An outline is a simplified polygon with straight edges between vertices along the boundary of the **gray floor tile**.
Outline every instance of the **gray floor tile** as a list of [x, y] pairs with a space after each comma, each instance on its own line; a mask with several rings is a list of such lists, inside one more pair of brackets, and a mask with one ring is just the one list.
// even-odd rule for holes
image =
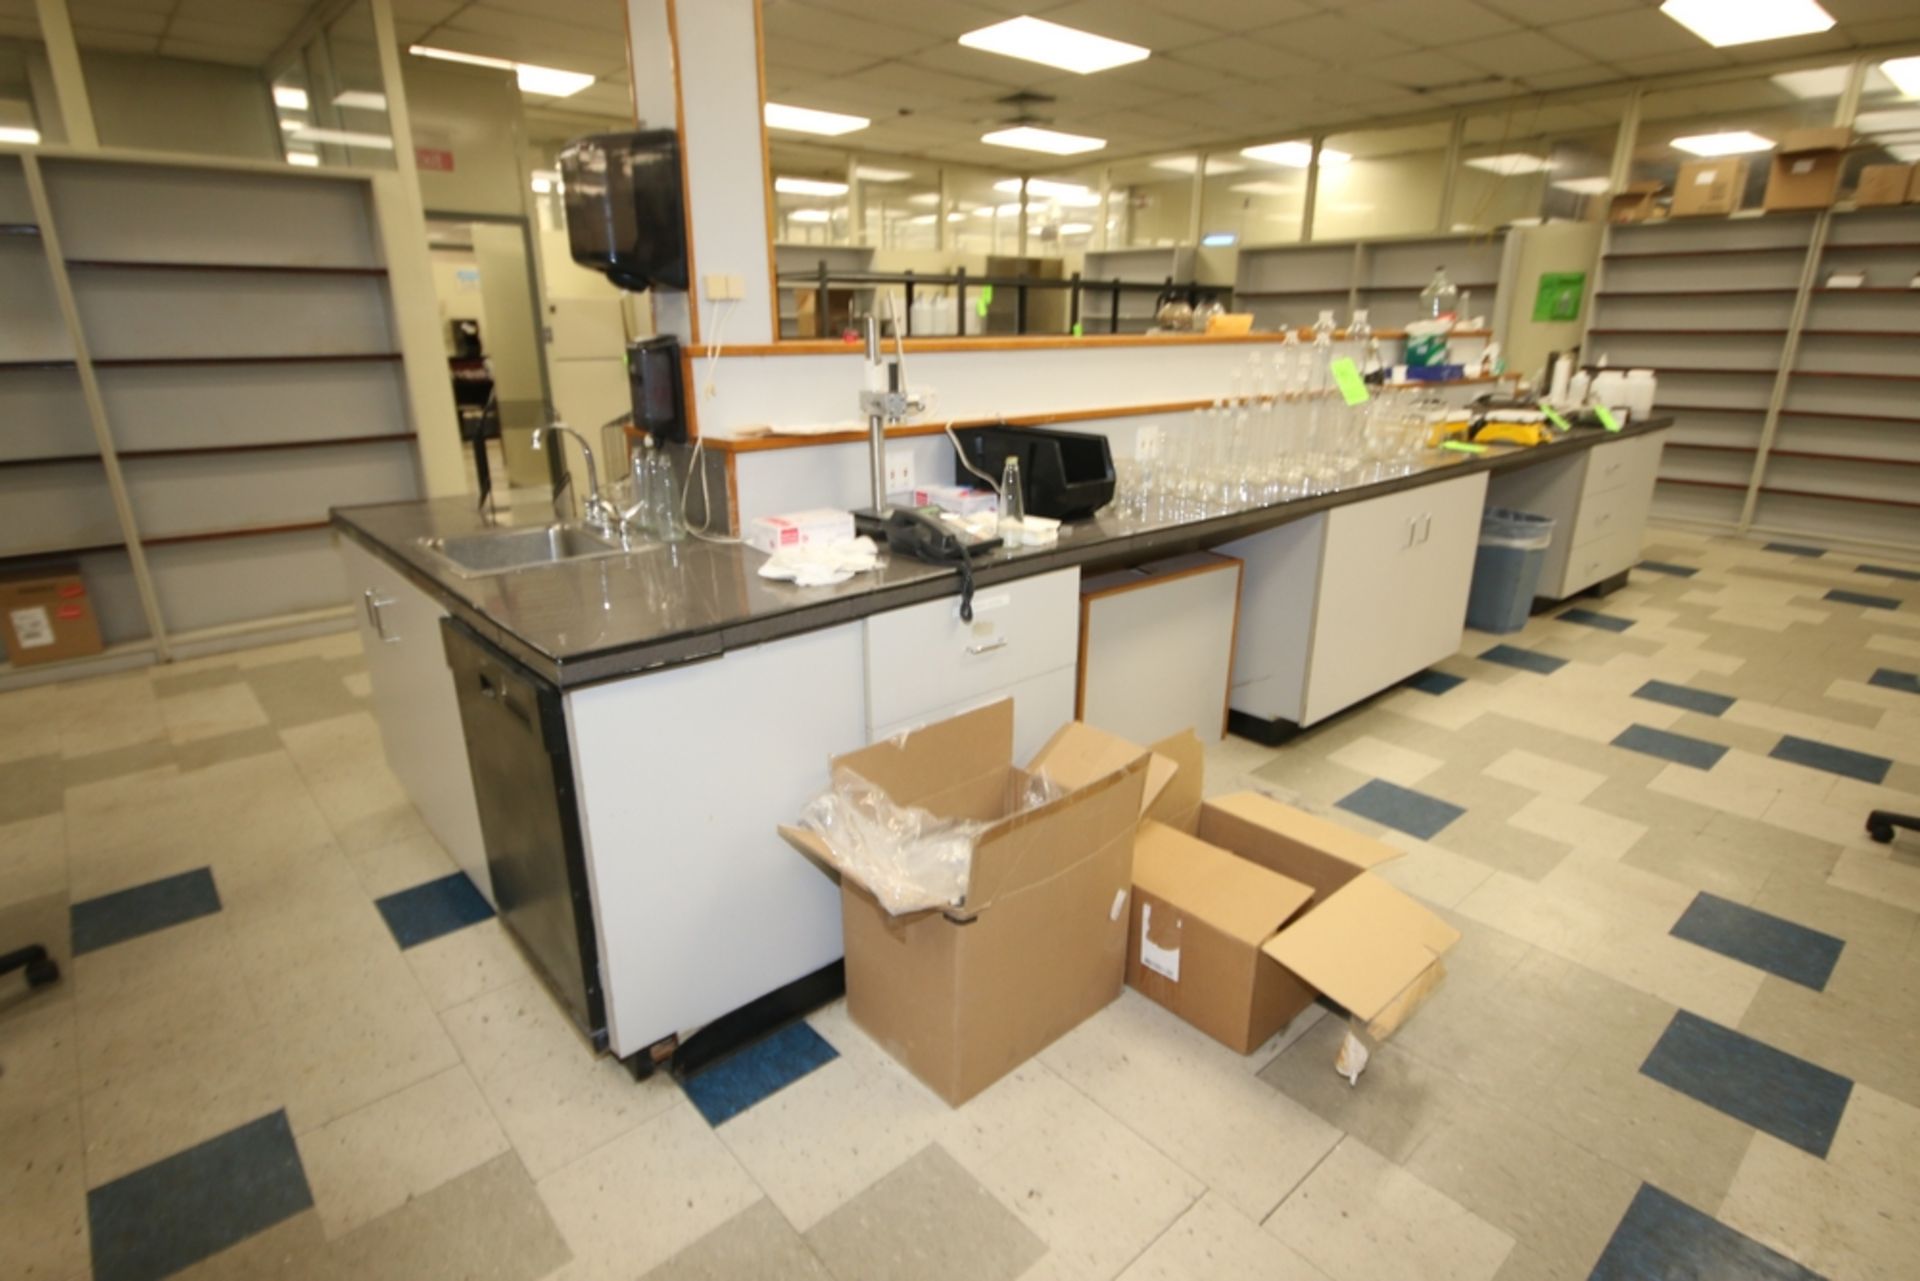
[[285, 729], [344, 716], [361, 709], [365, 705], [352, 696], [342, 681], [342, 673], [326, 660], [310, 657], [252, 668], [245, 672], [246, 679], [274, 728]]
[[1419, 1143], [1472, 1093], [1460, 1080], [1390, 1043], [1376, 1050], [1363, 1077], [1364, 1088], [1354, 1088], [1334, 1070], [1335, 1057], [1348, 1028], [1344, 1019], [1327, 1016], [1259, 1073], [1259, 1078], [1396, 1163], [1403, 1162]]
[[748, 1281], [755, 1278], [791, 1278], [795, 1281], [833, 1281], [831, 1274], [770, 1201], [761, 1200], [647, 1274], [643, 1281]]
[[448, 1182], [331, 1243], [315, 1271], [319, 1276], [379, 1281], [415, 1281], [428, 1277], [470, 1277], [496, 1281], [533, 1281], [547, 1276], [570, 1258], [570, 1251], [516, 1154], [508, 1153]]
[[1045, 1244], [938, 1145], [931, 1145], [834, 1212], [806, 1233], [806, 1241], [839, 1281], [887, 1281], [908, 1277], [923, 1281], [1013, 1281], [1046, 1253]]
[[0, 765], [0, 825], [60, 812], [63, 806], [64, 773], [60, 758], [48, 755], [29, 757]]

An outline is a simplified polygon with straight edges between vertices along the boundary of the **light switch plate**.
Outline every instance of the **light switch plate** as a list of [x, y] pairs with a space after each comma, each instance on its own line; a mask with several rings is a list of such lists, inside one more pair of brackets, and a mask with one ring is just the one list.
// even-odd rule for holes
[[908, 492], [916, 487], [915, 457], [911, 450], [903, 449], [886, 451], [885, 466], [886, 493], [893, 494]]

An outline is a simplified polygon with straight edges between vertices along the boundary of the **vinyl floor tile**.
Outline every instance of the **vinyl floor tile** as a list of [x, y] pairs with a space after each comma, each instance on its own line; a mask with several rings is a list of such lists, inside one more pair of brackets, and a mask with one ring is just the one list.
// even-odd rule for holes
[[807, 1232], [806, 1241], [838, 1281], [887, 1281], [904, 1276], [937, 1281], [1013, 1281], [1046, 1253], [1046, 1244], [938, 1145], [930, 1145]]
[[1334, 1281], [1297, 1252], [1211, 1192], [1201, 1198], [1122, 1273], [1118, 1281], [1188, 1281], [1193, 1278], [1205, 1278], [1209, 1281]]
[[790, 1278], [794, 1281], [834, 1281], [826, 1266], [769, 1201], [762, 1199], [730, 1219], [647, 1274], [641, 1281], [745, 1281], [749, 1278]]
[[1877, 784], [1884, 781], [1893, 764], [1888, 758], [1791, 735], [1782, 738], [1771, 754], [1773, 758], [1869, 783]]
[[468, 1277], [490, 1281], [535, 1281], [556, 1276], [574, 1277], [574, 1272], [555, 1272], [570, 1261], [569, 1247], [517, 1157], [507, 1153], [412, 1199], [397, 1209], [332, 1242], [312, 1265], [320, 1277], [359, 1281], [415, 1281], [429, 1277]]
[[220, 897], [210, 869], [200, 868], [103, 896], [73, 903], [72, 909], [74, 953], [83, 954], [221, 911]]
[[709, 1123], [717, 1127], [834, 1059], [838, 1052], [805, 1022], [795, 1022], [682, 1080], [682, 1086], [693, 1105]]
[[[82, 1151], [82, 1123], [77, 1101], [68, 1098], [31, 1110], [8, 1104], [0, 1119], [0, 1241], [6, 1243], [3, 1260], [9, 1277], [56, 1278], [87, 1275], [89, 1255], [88, 1223]], [[7, 1079], [0, 1078], [0, 1101], [11, 1086]]]
[[1615, 746], [1664, 759], [1699, 770], [1709, 770], [1723, 757], [1728, 749], [1718, 744], [1635, 723], [1613, 740]]
[[1858, 574], [1891, 578], [1902, 581], [1920, 582], [1920, 570], [1879, 565], [1862, 564], [1855, 569]]
[[1405, 685], [1426, 694], [1437, 696], [1445, 694], [1465, 683], [1465, 678], [1441, 671], [1431, 669], [1417, 674], [1406, 681]]
[[1816, 990], [1824, 988], [1846, 944], [1843, 940], [1709, 894], [1700, 894], [1673, 927], [1673, 935]]
[[1802, 1266], [1651, 1185], [1643, 1184], [1594, 1270], [1591, 1281], [1637, 1281], [1642, 1278], [1679, 1276], [1745, 1278], [1761, 1281], [1821, 1281]]
[[1554, 617], [1562, 621], [1616, 634], [1625, 632], [1634, 626], [1636, 620], [1582, 608], [1566, 609]]
[[1854, 1084], [1849, 1079], [1682, 1009], [1642, 1066], [1641, 1072], [1679, 1091], [1815, 1155], [1826, 1155]]
[[1481, 662], [1496, 664], [1542, 675], [1549, 675], [1566, 666], [1566, 660], [1544, 653], [1507, 644], [1499, 644], [1479, 654]]
[[1715, 717], [1722, 715], [1736, 701], [1727, 696], [1704, 690], [1660, 680], [1650, 680], [1635, 691], [1635, 697]]
[[1856, 605], [1867, 608], [1882, 610], [1891, 610], [1898, 609], [1902, 603], [1898, 598], [1834, 588], [1825, 593], [1824, 599], [1836, 602]]
[[1440, 799], [1381, 779], [1373, 779], [1338, 801], [1339, 807], [1420, 839], [1429, 841], [1466, 812], [1463, 808]]
[[378, 899], [375, 904], [400, 947], [406, 950], [493, 917], [493, 908], [465, 874], [457, 871], [449, 875]]

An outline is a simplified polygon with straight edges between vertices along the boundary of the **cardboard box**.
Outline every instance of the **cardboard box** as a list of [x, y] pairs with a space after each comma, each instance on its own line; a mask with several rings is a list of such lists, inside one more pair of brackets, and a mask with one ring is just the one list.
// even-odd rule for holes
[[1608, 221], [1617, 224], [1624, 224], [1648, 221], [1654, 216], [1657, 198], [1665, 189], [1664, 183], [1656, 181], [1631, 182], [1609, 201]]
[[1916, 166], [1903, 164], [1866, 165], [1861, 171], [1857, 185], [1855, 203], [1857, 207], [1879, 207], [1900, 205], [1907, 202], [1909, 191], [1914, 181]]
[[[1075, 722], [1063, 727], [1023, 771], [1012, 765], [1012, 701], [1004, 700], [834, 760], [879, 786], [896, 802], [990, 823], [975, 841], [965, 902], [951, 909], [891, 916], [814, 832], [782, 826], [784, 839], [841, 879], [848, 1011], [854, 1021], [941, 1097], [958, 1106], [1119, 996], [1124, 972], [1135, 839], [1144, 809], [1173, 775], [1175, 767], [1139, 747]], [[1038, 809], [1013, 812], [1030, 773], [1043, 774], [1068, 792]]]
[[17, 667], [102, 653], [104, 646], [96, 617], [77, 563], [70, 562], [0, 574], [0, 618], [5, 620], [5, 647], [8, 660]]
[[1691, 161], [1681, 164], [1670, 209], [1672, 217], [1727, 215], [1741, 209], [1750, 165], [1745, 157], [1723, 157], [1715, 159]]
[[[1360, 834], [1256, 793], [1242, 793], [1199, 804], [1198, 742], [1190, 752], [1171, 740], [1153, 750], [1180, 762], [1179, 785], [1157, 804], [1136, 845], [1134, 907], [1129, 939], [1127, 983], [1243, 1055], [1257, 1049], [1322, 994], [1340, 1005], [1377, 1040], [1389, 1037], [1437, 986], [1444, 974], [1442, 957], [1461, 937], [1452, 926], [1371, 872], [1400, 852]], [[1181, 813], [1180, 797], [1194, 801]]]
[[782, 548], [850, 541], [855, 537], [855, 525], [851, 512], [837, 509], [815, 509], [782, 515], [757, 517], [749, 523], [746, 540], [754, 549], [770, 554]]
[[1766, 210], [1817, 209], [1831, 207], [1837, 197], [1846, 150], [1852, 140], [1850, 130], [1842, 127], [1788, 131], [1773, 156], [1764, 203]]
[[1912, 178], [1908, 189], [1907, 198], [1907, 203], [1920, 203], [1920, 164], [1915, 164], [1913, 168]]

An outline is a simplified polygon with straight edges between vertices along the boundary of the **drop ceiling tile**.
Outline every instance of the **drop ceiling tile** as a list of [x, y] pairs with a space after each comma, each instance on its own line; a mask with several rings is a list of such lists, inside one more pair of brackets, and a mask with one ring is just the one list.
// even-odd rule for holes
[[768, 68], [792, 69], [831, 75], [849, 74], [875, 64], [877, 60], [869, 55], [828, 45], [795, 40], [787, 40], [776, 43], [770, 42], [764, 55]]
[[[69, 12], [74, 24], [84, 23], [91, 26], [112, 26], [111, 22], [104, 21], [97, 15], [130, 12], [149, 12], [169, 14], [176, 8], [176, 0], [69, 0]], [[30, 3], [26, 6], [30, 11], [37, 6]]]
[[1429, 88], [1480, 83], [1487, 81], [1489, 73], [1482, 68], [1464, 61], [1449, 52], [1434, 50], [1424, 50], [1371, 61], [1366, 68], [1370, 75], [1381, 80], [1409, 88]]
[[1511, 99], [1513, 95], [1524, 92], [1524, 86], [1519, 82], [1503, 78], [1485, 83], [1435, 87], [1427, 91], [1426, 96], [1437, 105], [1469, 106], [1490, 103], [1503, 103]]
[[1849, 28], [1853, 23], [1899, 17], [1911, 19], [1916, 16], [1911, 0], [1822, 0], [1823, 5], [1838, 21], [1843, 28]]
[[1702, 43], [1698, 37], [1655, 9], [1650, 7], [1567, 22], [1556, 23], [1546, 28], [1547, 34], [1574, 48], [1592, 50], [1596, 55], [1610, 62], [1622, 59], [1688, 52], [1698, 49]]
[[1592, 60], [1587, 53], [1568, 46], [1537, 32], [1518, 31], [1449, 48], [1448, 53], [1474, 66], [1520, 77], [1532, 71], [1558, 71], [1591, 64]]
[[1202, 0], [1201, 4], [1186, 0], [1135, 0], [1136, 3], [1179, 12], [1182, 16], [1226, 32], [1243, 33], [1278, 22], [1311, 15], [1317, 5], [1296, 0]]
[[1143, 93], [1166, 94], [1183, 94], [1204, 92], [1220, 83], [1220, 71], [1185, 60], [1182, 54], [1152, 57], [1148, 60], [1100, 73], [1099, 78], [1103, 83], [1123, 85]]
[[987, 102], [1007, 94], [1007, 86], [987, 81], [935, 71], [903, 61], [880, 63], [862, 71], [858, 78], [864, 86], [895, 90], [900, 96], [901, 105], [910, 106], [922, 101]]
[[1527, 26], [1541, 26], [1632, 9], [1646, 7], [1647, 0], [1478, 0], [1486, 7]]
[[951, 42], [928, 45], [912, 54], [910, 60], [914, 65], [1003, 86], [1007, 89], [1026, 87], [1058, 77], [1061, 73], [1058, 69], [965, 47]]
[[1755, 64], [1781, 59], [1811, 56], [1829, 52], [1844, 52], [1854, 47], [1855, 43], [1843, 30], [1837, 28], [1827, 32], [1774, 41], [1729, 47], [1723, 51], [1737, 64]]
[[[859, 53], [882, 57], [899, 56], [945, 42], [942, 37], [915, 30], [837, 12], [798, 5], [768, 6], [764, 20], [765, 38], [768, 49], [775, 52], [789, 39], [842, 48], [850, 53]], [[898, 11], [909, 11], [912, 6], [899, 6]], [[889, 15], [897, 10], [884, 9]]]
[[[964, 0], [912, 0], [912, 3], [891, 6], [887, 12], [887, 21], [893, 25], [913, 29], [934, 37], [951, 40], [964, 33], [1006, 20], [1008, 13], [982, 3], [971, 3]], [[876, 10], [872, 0], [808, 0], [805, 7], [828, 10], [857, 17], [868, 17]], [[793, 0], [786, 0], [776, 7], [803, 7]], [[770, 0], [765, 10], [770, 16], [776, 4]], [[1030, 8], [1027, 12], [1039, 12]]]
[[1117, 3], [1113, 0], [1075, 0], [1047, 13], [1045, 19], [1099, 35], [1140, 45], [1156, 51], [1165, 51], [1218, 38], [1218, 29], [1189, 19], [1205, 13], [1206, 5], [1186, 5], [1171, 9], [1136, 3]]
[[1342, 6], [1339, 13], [1371, 28], [1411, 36], [1422, 43], [1439, 46], [1456, 44], [1511, 32], [1517, 29], [1514, 23], [1473, 0], [1371, 0], [1367, 3]]
[[76, 41], [80, 49], [152, 55], [157, 51], [158, 37], [154, 36], [76, 27], [74, 31]]
[[168, 18], [167, 13], [104, 8], [90, 13], [84, 22], [76, 16], [74, 23], [76, 34], [83, 29], [98, 35], [111, 33], [123, 35], [157, 37], [166, 29]]
[[258, 67], [277, 47], [277, 42], [267, 41], [248, 42], [230, 41], [209, 41], [169, 37], [161, 41], [157, 51], [160, 57], [209, 62], [252, 68]]
[[1622, 76], [1638, 79], [1695, 71], [1711, 70], [1733, 66], [1733, 62], [1724, 52], [1703, 45], [1699, 50], [1648, 57], [1620, 58], [1614, 59], [1611, 64]]
[[1252, 42], [1235, 37], [1220, 39], [1182, 49], [1178, 55], [1183, 62], [1264, 81], [1320, 70], [1321, 64], [1270, 45]]
[[1312, 60], [1336, 66], [1367, 63], [1376, 58], [1405, 53], [1418, 47], [1414, 42], [1388, 32], [1362, 27], [1343, 13], [1322, 13], [1260, 29], [1252, 33], [1254, 39]]
[[1521, 68], [1518, 73], [1522, 82], [1534, 90], [1545, 91], [1593, 86], [1621, 81], [1620, 73], [1596, 63], [1561, 71], [1547, 72]]
[[1901, 18], [1871, 21], [1850, 25], [1847, 29], [1863, 47], [1887, 43], [1904, 42], [1920, 40], [1920, 13]]

